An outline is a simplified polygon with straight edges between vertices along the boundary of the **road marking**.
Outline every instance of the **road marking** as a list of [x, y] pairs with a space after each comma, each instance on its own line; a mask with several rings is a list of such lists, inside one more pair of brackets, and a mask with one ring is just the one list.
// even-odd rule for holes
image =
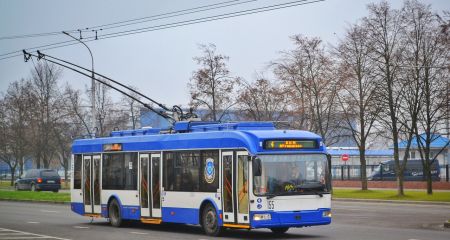
[[149, 234], [148, 233], [142, 232], [129, 232], [132, 234], [145, 235]]
[[5, 237], [7, 238], [0, 237], [0, 239], [10, 240], [17, 239], [40, 239], [47, 238], [51, 238], [53, 237], [39, 236], [35, 236], [37, 237], [31, 236], [32, 237], [27, 236], [25, 237]]
[[0, 236], [9, 235], [26, 235], [22, 233], [11, 232], [9, 233], [0, 233]]
[[33, 224], [39, 224], [41, 222], [36, 222], [30, 221], [26, 223]]
[[41, 212], [50, 213], [59, 213], [59, 211], [49, 210], [40, 210]]
[[7, 234], [3, 235], [7, 237], [0, 237], [0, 239], [41, 239], [45, 238], [50, 239], [67, 240], [71, 240], [69, 239], [56, 237], [45, 235], [36, 234], [32, 233], [14, 230], [12, 229], [0, 228], [0, 231], [5, 232], [11, 232], [10, 234], [14, 236], [15, 235], [19, 235], [18, 233], [22, 234], [23, 235], [29, 235], [31, 236], [19, 237], [13, 237], [7, 236]]
[[89, 229], [89, 227], [83, 226], [74, 226], [74, 228], [79, 229]]

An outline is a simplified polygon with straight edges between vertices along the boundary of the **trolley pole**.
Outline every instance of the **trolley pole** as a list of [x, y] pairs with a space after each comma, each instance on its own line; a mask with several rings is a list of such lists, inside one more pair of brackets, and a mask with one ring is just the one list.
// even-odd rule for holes
[[91, 113], [92, 117], [91, 130], [92, 128], [91, 137], [94, 138], [95, 138], [96, 132], [96, 117], [95, 96], [95, 81], [94, 66], [94, 62], [93, 55], [89, 47], [84, 42], [77, 38], [64, 31], [62, 33], [74, 39], [84, 45], [88, 50], [90, 54], [91, 58], [91, 66], [92, 70], [91, 81], [91, 102], [92, 106]]

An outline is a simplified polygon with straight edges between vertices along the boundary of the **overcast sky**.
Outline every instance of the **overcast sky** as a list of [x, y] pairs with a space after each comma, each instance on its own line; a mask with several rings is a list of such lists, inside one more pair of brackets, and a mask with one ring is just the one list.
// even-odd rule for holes
[[[192, 57], [200, 55], [198, 44], [213, 43], [217, 45], [217, 52], [230, 56], [229, 67], [233, 74], [249, 80], [254, 79], [255, 73], [264, 71], [269, 61], [279, 58], [279, 52], [294, 48], [288, 37], [297, 34], [320, 37], [327, 43], [333, 44], [343, 35], [345, 28], [367, 14], [366, 4], [376, 0], [328, 0], [321, 2], [268, 12], [228, 19], [102, 40], [93, 41], [88, 43], [94, 55], [95, 70], [127, 85], [132, 85], [145, 94], [167, 105], [180, 104], [186, 105], [190, 99], [186, 86], [192, 73], [197, 67]], [[0, 5], [0, 37], [25, 34], [51, 32], [76, 29], [138, 18], [216, 3], [224, 2], [230, 0], [181, 0], [159, 1], [148, 0], [136, 1], [88, 0], [67, 1], [53, 0], [28, 1], [22, 0], [1, 0]], [[99, 36], [106, 33], [151, 26], [169, 23], [292, 1], [259, 0], [236, 6], [184, 16], [113, 29], [100, 31]], [[32, 64], [23, 62], [23, 56], [0, 60], [0, 92], [5, 92], [10, 82], [29, 77]], [[0, 55], [10, 52], [51, 43], [69, 40], [69, 37], [60, 34], [56, 36], [7, 40], [0, 40]], [[90, 68], [90, 54], [85, 47], [81, 44], [44, 51], [47, 53]], [[64, 69], [62, 80], [79, 89], [83, 89], [90, 84], [90, 80]], [[437, 11], [450, 10], [450, 0], [423, 0]], [[403, 0], [388, 1], [396, 8], [401, 7]], [[83, 36], [93, 36], [89, 33]]]

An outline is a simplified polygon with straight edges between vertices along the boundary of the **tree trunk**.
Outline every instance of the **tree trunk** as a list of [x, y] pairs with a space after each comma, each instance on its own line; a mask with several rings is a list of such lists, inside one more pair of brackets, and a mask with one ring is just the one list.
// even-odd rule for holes
[[13, 169], [14, 168], [10, 168], [12, 169], [11, 172], [11, 179], [10, 186], [14, 186], [15, 176], [15, 168]]
[[397, 174], [397, 180], [398, 192], [398, 196], [404, 196], [404, 179], [403, 174]]
[[427, 189], [427, 193], [428, 195], [432, 195], [433, 194], [432, 185], [432, 181], [431, 170], [430, 172], [431, 167], [427, 169], [426, 170], [426, 175]]
[[364, 190], [368, 190], [368, 189], [367, 175], [366, 168], [365, 149], [364, 149], [362, 144], [359, 150], [360, 150], [360, 169], [361, 185], [361, 189]]

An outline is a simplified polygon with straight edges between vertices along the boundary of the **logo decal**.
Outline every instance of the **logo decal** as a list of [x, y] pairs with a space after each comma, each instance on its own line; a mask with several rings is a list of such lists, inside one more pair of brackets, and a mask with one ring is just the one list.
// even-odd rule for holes
[[215, 178], [215, 172], [214, 161], [212, 158], [208, 158], [207, 160], [206, 158], [204, 173], [205, 181], [210, 184], [214, 182]]

